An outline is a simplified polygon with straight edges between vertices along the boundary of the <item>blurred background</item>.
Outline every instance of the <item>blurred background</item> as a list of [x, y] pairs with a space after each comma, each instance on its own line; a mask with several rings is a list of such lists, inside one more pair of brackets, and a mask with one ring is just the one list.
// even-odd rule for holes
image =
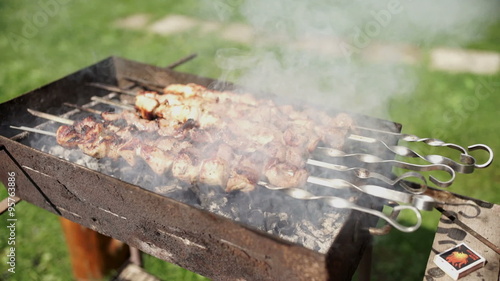
[[[51, 0], [29, 1], [0, 1], [0, 102], [6, 101], [112, 55], [163, 67], [194, 52], [197, 58], [175, 70], [231, 81], [259, 91], [267, 91], [292, 98], [305, 97], [311, 102], [327, 103], [335, 107], [394, 121], [403, 124], [403, 132], [425, 137], [434, 137], [465, 146], [483, 142], [499, 152], [500, 111], [500, 1], [495, 1], [398, 1], [376, 1], [368, 4], [360, 1], [267, 1], [225, 0], [203, 1], [191, 0], [113, 1]], [[19, 248], [16, 274], [7, 273], [7, 241], [0, 238], [0, 280], [70, 280], [71, 267], [58, 219], [53, 214], [24, 202], [17, 205]], [[375, 240], [372, 280], [422, 280], [439, 217], [438, 212], [425, 212], [423, 226], [411, 234], [394, 231]], [[499, 204], [500, 163], [496, 160], [491, 167], [468, 176], [459, 175], [450, 191]], [[206, 280], [203, 277], [146, 255], [145, 270], [165, 280]], [[0, 219], [0, 235], [5, 236], [5, 214]], [[475, 156], [481, 161], [486, 157], [479, 152]], [[2, 187], [2, 198], [7, 196]]]

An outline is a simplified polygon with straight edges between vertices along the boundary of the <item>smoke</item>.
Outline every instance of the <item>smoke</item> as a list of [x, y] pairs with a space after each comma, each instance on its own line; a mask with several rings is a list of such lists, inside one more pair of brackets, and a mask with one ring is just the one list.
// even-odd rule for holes
[[[495, 1], [405, 1], [401, 0], [361, 1], [318, 1], [253, 0], [231, 1], [218, 1], [218, 7], [225, 6], [224, 13], [218, 13], [220, 19], [240, 18], [254, 29], [256, 37], [249, 50], [229, 49], [219, 49], [216, 58], [218, 65], [223, 71], [222, 80], [229, 80], [252, 90], [272, 93], [290, 98], [366, 114], [387, 117], [387, 102], [393, 96], [411, 94], [418, 82], [417, 76], [409, 65], [403, 64], [399, 58], [408, 44], [420, 48], [441, 44], [460, 46], [478, 38], [486, 25], [494, 20], [500, 4]], [[380, 47], [385, 50], [384, 58], [378, 59], [372, 49]]]

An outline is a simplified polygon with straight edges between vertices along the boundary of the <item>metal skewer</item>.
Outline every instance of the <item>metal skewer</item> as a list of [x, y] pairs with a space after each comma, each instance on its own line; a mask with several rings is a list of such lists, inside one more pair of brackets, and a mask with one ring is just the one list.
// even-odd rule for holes
[[124, 79], [128, 80], [148, 89], [159, 92], [162, 92], [165, 87], [160, 84], [152, 82], [138, 78], [136, 78], [125, 76]]
[[433, 176], [429, 176], [429, 180], [437, 186], [442, 187], [446, 187], [450, 186], [453, 182], [455, 178], [455, 171], [451, 167], [442, 164], [420, 165], [408, 163], [396, 160], [386, 160], [381, 158], [374, 155], [367, 154], [357, 153], [348, 154], [342, 151], [336, 149], [323, 147], [317, 147], [313, 153], [318, 153], [327, 156], [337, 158], [351, 158], [355, 159], [364, 164], [370, 165], [377, 164], [377, 165], [384, 164], [388, 164], [394, 167], [416, 171], [420, 172], [429, 171], [434, 171], [438, 170], [447, 172], [451, 177], [448, 181], [443, 181], [439, 180]]
[[10, 126], [10, 128], [24, 131], [29, 132], [31, 132], [46, 135], [56, 137], [56, 133], [43, 130], [29, 127], [23, 126], [18, 127], [16, 126]]
[[179, 60], [172, 63], [165, 67], [168, 69], [173, 69], [193, 59], [197, 57], [197, 54], [195, 53], [193, 53], [189, 55], [180, 59]]
[[107, 90], [112, 92], [116, 92], [132, 96], [136, 96], [137, 94], [137, 93], [133, 91], [127, 90], [122, 89], [116, 86], [105, 84], [93, 82], [89, 83], [86, 84], [86, 85], [102, 89]]
[[117, 102], [103, 98], [95, 96], [93, 96], [92, 95], [91, 100], [100, 102], [101, 103], [110, 105], [114, 106], [127, 110], [134, 110], [135, 108], [133, 106], [124, 104], [119, 102]]
[[309, 176], [307, 180], [310, 183], [315, 184], [334, 189], [355, 189], [364, 193], [370, 195], [387, 200], [401, 203], [410, 204], [420, 210], [432, 211], [438, 202], [434, 198], [427, 195], [419, 194], [413, 194], [402, 192], [371, 184], [365, 185], [356, 185], [348, 181], [341, 179], [326, 179], [313, 176]]
[[73, 125], [75, 121], [71, 120], [57, 116], [42, 112], [30, 109], [27, 109], [27, 111], [31, 114], [35, 116], [53, 121], [60, 123], [69, 125]]
[[65, 102], [63, 105], [74, 108], [78, 109], [78, 110], [87, 112], [92, 113], [98, 115], [102, 114], [102, 111], [96, 110], [91, 108], [85, 107], [70, 103]]
[[[31, 109], [27, 109], [28, 112], [35, 116], [59, 123], [67, 125], [74, 125], [75, 121], [70, 119], [65, 118], [50, 114], [34, 110]], [[28, 127], [23, 127], [21, 128], [26, 128], [31, 129]]]
[[[409, 134], [396, 133], [392, 132], [374, 129], [361, 126], [355, 126], [355, 128], [380, 133], [388, 134], [396, 137], [400, 140], [408, 142], [421, 142], [434, 147], [445, 147], [453, 149], [459, 151], [461, 154], [461, 162], [465, 165], [472, 165], [476, 168], [485, 168], [489, 166], [492, 162], [494, 157], [492, 149], [486, 145], [482, 144], [476, 144], [468, 146], [467, 149], [459, 145], [445, 142], [441, 140], [433, 138], [422, 138], [415, 135]], [[487, 152], [489, 156], [488, 160], [482, 164], [476, 164], [474, 158], [467, 153], [476, 150], [483, 150]], [[433, 157], [430, 161], [453, 161], [449, 159], [441, 159], [437, 157]], [[466, 167], [464, 171], [467, 174], [470, 168]], [[457, 168], [459, 170], [462, 168], [458, 165]], [[387, 145], [386, 147], [390, 149]], [[394, 153], [398, 154], [397, 152]]]
[[420, 227], [422, 220], [421, 214], [416, 207], [409, 205], [397, 205], [393, 208], [392, 213], [400, 212], [407, 209], [413, 213], [417, 220], [415, 224], [410, 226], [401, 225], [392, 215], [387, 215], [382, 212], [372, 209], [363, 207], [353, 203], [343, 198], [332, 196], [317, 196], [305, 190], [298, 188], [286, 188], [274, 186], [266, 182], [261, 181], [257, 183], [267, 189], [280, 191], [295, 199], [304, 200], [320, 200], [333, 207], [347, 209], [351, 209], [374, 215], [384, 220], [397, 229], [403, 232], [412, 232]]
[[[414, 194], [419, 194], [424, 192], [427, 188], [427, 182], [424, 176], [416, 172], [407, 172], [400, 176], [395, 179], [391, 179], [385, 176], [375, 172], [368, 170], [364, 168], [354, 167], [349, 167], [325, 162], [312, 159], [307, 159], [306, 163], [314, 166], [321, 167], [337, 171], [346, 172], [353, 172], [355, 176], [361, 179], [367, 179], [371, 178], [380, 180], [392, 186], [394, 186], [398, 184], [406, 190]], [[418, 185], [418, 188], [408, 186], [404, 181], [410, 178], [414, 178], [418, 180], [423, 183]]]

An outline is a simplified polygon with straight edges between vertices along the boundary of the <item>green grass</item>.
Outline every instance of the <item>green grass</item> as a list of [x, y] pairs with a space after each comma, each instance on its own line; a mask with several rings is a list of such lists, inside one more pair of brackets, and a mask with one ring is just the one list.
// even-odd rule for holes
[[[151, 14], [151, 22], [168, 14], [182, 14], [209, 20], [218, 19], [214, 12], [203, 12], [198, 9], [199, 1], [163, 1], [157, 0], [145, 2], [128, 1], [108, 1], [104, 2], [70, 1], [65, 5], [26, 41], [21, 41], [21, 45], [11, 44], [13, 36], [21, 34], [26, 18], [32, 18], [40, 9], [36, 1], [0, 1], [0, 102], [8, 100], [111, 55], [117, 55], [130, 59], [157, 65], [165, 65], [193, 52], [200, 54], [197, 59], [182, 66], [178, 70], [211, 77], [219, 77], [221, 71], [213, 60], [218, 49], [231, 47], [244, 48], [248, 46], [225, 41], [212, 36], [201, 36], [195, 31], [167, 37], [141, 31], [129, 31], [113, 27], [113, 23], [119, 18], [138, 13]], [[403, 131], [425, 137], [430, 136], [465, 145], [481, 142], [490, 145], [494, 151], [500, 151], [498, 136], [500, 125], [499, 75], [491, 76], [481, 76], [469, 74], [454, 74], [432, 71], [424, 64], [410, 67], [419, 77], [419, 84], [411, 94], [391, 99], [388, 118], [404, 124]], [[17, 238], [18, 263], [15, 275], [1, 274], [0, 280], [69, 280], [71, 271], [67, 252], [57, 216], [24, 202], [17, 205], [16, 214], [18, 219]], [[392, 231], [389, 235], [377, 238], [375, 247], [374, 280], [418, 280], [422, 277], [439, 216], [436, 212], [424, 213], [424, 224], [417, 232], [409, 234]], [[490, 168], [476, 171], [473, 175], [459, 175], [451, 190], [458, 193], [500, 204], [500, 195], [497, 191], [500, 180], [500, 164], [496, 160]], [[204, 280], [204, 278], [149, 256], [145, 256], [145, 266], [148, 271], [166, 280]], [[498, 37], [500, 26], [500, 22], [485, 28], [486, 37], [470, 43], [470, 47], [487, 50], [500, 51]], [[5, 240], [0, 239], [0, 272], [4, 273], [7, 247]], [[1, 215], [0, 220], [0, 235], [5, 233], [6, 215]], [[484, 161], [484, 153], [474, 151], [474, 155]], [[229, 20], [241, 21], [241, 17], [234, 15]], [[447, 153], [441, 149], [430, 149], [437, 152]], [[1, 188], [1, 197], [5, 197], [5, 190]], [[418, 149], [429, 149], [415, 144]]]
[[[425, 70], [421, 75], [421, 81], [416, 91], [411, 97], [395, 100], [391, 103], [393, 120], [405, 124], [402, 132], [410, 132], [419, 136], [431, 136], [445, 140], [449, 142], [465, 145], [470, 145], [478, 143], [484, 143], [488, 145], [495, 151], [500, 151], [500, 142], [498, 138], [498, 132], [500, 128], [500, 123], [495, 120], [499, 117], [500, 100], [498, 96], [500, 89], [500, 76], [477, 76], [469, 74], [452, 74]], [[500, 194], [496, 191], [498, 182], [500, 178], [500, 163], [496, 160], [488, 169], [482, 170], [478, 169], [471, 175], [458, 174], [456, 184], [452, 185], [452, 190], [476, 198], [500, 204]], [[486, 155], [483, 151], [471, 152], [481, 164], [486, 161]], [[447, 149], [435, 149], [430, 152], [441, 152]]]

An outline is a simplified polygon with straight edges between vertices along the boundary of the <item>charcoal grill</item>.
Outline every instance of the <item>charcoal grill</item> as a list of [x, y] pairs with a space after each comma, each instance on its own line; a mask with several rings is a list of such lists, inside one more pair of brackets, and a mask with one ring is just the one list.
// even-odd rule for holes
[[[56, 142], [52, 137], [35, 134], [21, 133], [9, 126], [26, 126], [35, 127], [46, 121], [27, 113], [29, 108], [59, 116], [69, 110], [61, 105], [68, 103], [81, 105], [89, 102], [91, 96], [105, 97], [110, 91], [87, 86], [91, 83], [102, 83], [126, 88], [132, 85], [127, 76], [164, 85], [175, 83], [196, 83], [210, 88], [233, 87], [216, 80], [141, 63], [117, 57], [111, 57], [0, 105], [0, 176], [3, 182], [7, 183], [8, 172], [16, 172], [16, 195], [35, 205], [108, 236], [113, 237], [156, 257], [217, 280], [350, 280], [371, 237], [369, 230], [378, 221], [375, 217], [355, 211], [329, 208], [328, 213], [334, 220], [327, 249], [320, 249], [303, 241], [293, 242], [283, 238], [287, 221], [268, 222], [265, 226], [256, 225], [246, 214], [244, 219], [235, 219], [230, 212], [232, 199], [239, 204], [259, 197], [258, 192], [273, 192], [262, 189], [251, 194], [223, 194], [214, 189], [203, 187], [187, 188], [189, 194], [185, 195], [186, 187], [176, 188], [176, 182], [156, 182], [148, 179], [148, 175], [129, 177], [128, 172], [108, 170], [114, 164], [104, 161], [88, 167], [77, 164], [78, 156], [69, 156], [69, 160], [62, 158], [44, 144]], [[391, 122], [364, 116], [356, 116], [357, 123], [367, 128], [374, 128], [380, 131], [400, 132], [401, 125]], [[279, 195], [273, 203], [275, 208], [284, 208], [281, 212], [287, 212], [289, 203], [309, 211], [311, 203], [305, 203]], [[351, 199], [361, 205], [375, 209], [382, 207], [380, 201], [356, 193]], [[227, 208], [214, 211], [203, 204], [203, 200], [227, 203]], [[370, 131], [366, 135], [373, 135], [389, 144], [395, 144], [396, 140], [389, 135]], [[325, 215], [317, 212], [307, 219], [313, 220]], [[216, 193], [217, 197], [205, 198], [205, 194]], [[380, 171], [388, 176], [391, 171]], [[197, 204], [188, 203], [194, 198]], [[57, 125], [53, 124], [54, 132]]]

